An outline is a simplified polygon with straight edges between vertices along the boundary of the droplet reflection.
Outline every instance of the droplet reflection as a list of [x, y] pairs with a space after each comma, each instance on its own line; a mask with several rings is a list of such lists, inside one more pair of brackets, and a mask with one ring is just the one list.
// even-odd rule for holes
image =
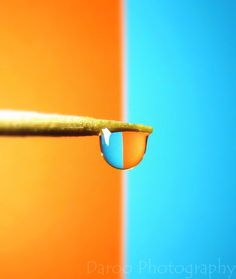
[[115, 168], [120, 169], [128, 169], [133, 167], [137, 165], [142, 159], [145, 153], [147, 144], [148, 134], [146, 133], [129, 131], [119, 132], [110, 132], [107, 128], [102, 130], [102, 134], [100, 136], [100, 145], [102, 154], [104, 158], [107, 162], [109, 164]]

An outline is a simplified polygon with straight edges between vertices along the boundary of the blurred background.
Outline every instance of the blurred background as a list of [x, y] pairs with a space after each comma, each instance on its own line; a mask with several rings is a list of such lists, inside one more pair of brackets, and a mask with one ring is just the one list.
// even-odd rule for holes
[[184, 1], [161, 0], [155, 1], [125, 0], [127, 76], [127, 111], [129, 120], [141, 121], [152, 124], [155, 130], [149, 141], [148, 151], [143, 164], [128, 173], [127, 193], [126, 242], [126, 263], [130, 266], [125, 277], [129, 278], [236, 278], [236, 241], [235, 236], [236, 220], [235, 216], [236, 208], [235, 200], [236, 196], [236, 79], [236, 2], [231, 0], [221, 1]]
[[[31, 278], [64, 278], [119, 278], [120, 274], [88, 275], [88, 261], [104, 262], [112, 265], [121, 263], [121, 174], [108, 166], [101, 158], [98, 137], [81, 137], [79, 138], [0, 138], [0, 278]], [[73, 1], [19, 1], [11, 0], [0, 2], [0, 108], [5, 109], [14, 109], [71, 114], [109, 119], [121, 119], [121, 60], [120, 37], [120, 4], [118, 0]]]
[[125, 119], [133, 122], [153, 125], [155, 131], [150, 137], [146, 155], [142, 163], [132, 170], [122, 173], [109, 167], [101, 158], [98, 137], [64, 138], [0, 138], [0, 275], [2, 279], [24, 278], [72, 279], [77, 278], [221, 278], [236, 278], [235, 204], [236, 130], [236, 77], [236, 16], [236, 1], [138, 0], [46, 1], [34, 2], [27, 0], [3, 0], [0, 4], [0, 108], [62, 113], [113, 119]]

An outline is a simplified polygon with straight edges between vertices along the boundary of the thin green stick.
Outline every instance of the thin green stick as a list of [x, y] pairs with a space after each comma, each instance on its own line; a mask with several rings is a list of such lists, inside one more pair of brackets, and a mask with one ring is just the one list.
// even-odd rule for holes
[[32, 112], [22, 111], [4, 110], [0, 110], [0, 135], [5, 136], [86, 136], [99, 135], [104, 128], [108, 128], [111, 132], [126, 131], [136, 131], [140, 132], [149, 133], [149, 134], [153, 131], [152, 127], [139, 124], [133, 124], [119, 121], [99, 119], [88, 117], [74, 116], [58, 114], [49, 114]]

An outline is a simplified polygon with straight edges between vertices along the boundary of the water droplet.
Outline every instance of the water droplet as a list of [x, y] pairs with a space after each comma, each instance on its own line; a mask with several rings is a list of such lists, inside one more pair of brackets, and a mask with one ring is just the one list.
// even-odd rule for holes
[[137, 165], [142, 159], [145, 154], [148, 136], [150, 134], [139, 132], [128, 131], [118, 132], [110, 132], [107, 128], [102, 130], [102, 134], [100, 136], [100, 145], [102, 154], [107, 163], [115, 168], [120, 169], [129, 169]]

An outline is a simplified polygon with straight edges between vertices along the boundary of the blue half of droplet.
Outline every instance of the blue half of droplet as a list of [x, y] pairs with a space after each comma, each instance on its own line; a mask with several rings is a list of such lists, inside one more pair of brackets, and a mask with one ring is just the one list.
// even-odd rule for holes
[[109, 140], [105, 141], [105, 139], [104, 135], [101, 135], [100, 138], [101, 149], [104, 157], [105, 159], [108, 163], [116, 168], [118, 168], [122, 169], [123, 167], [123, 143], [122, 132], [116, 132], [110, 134]]

